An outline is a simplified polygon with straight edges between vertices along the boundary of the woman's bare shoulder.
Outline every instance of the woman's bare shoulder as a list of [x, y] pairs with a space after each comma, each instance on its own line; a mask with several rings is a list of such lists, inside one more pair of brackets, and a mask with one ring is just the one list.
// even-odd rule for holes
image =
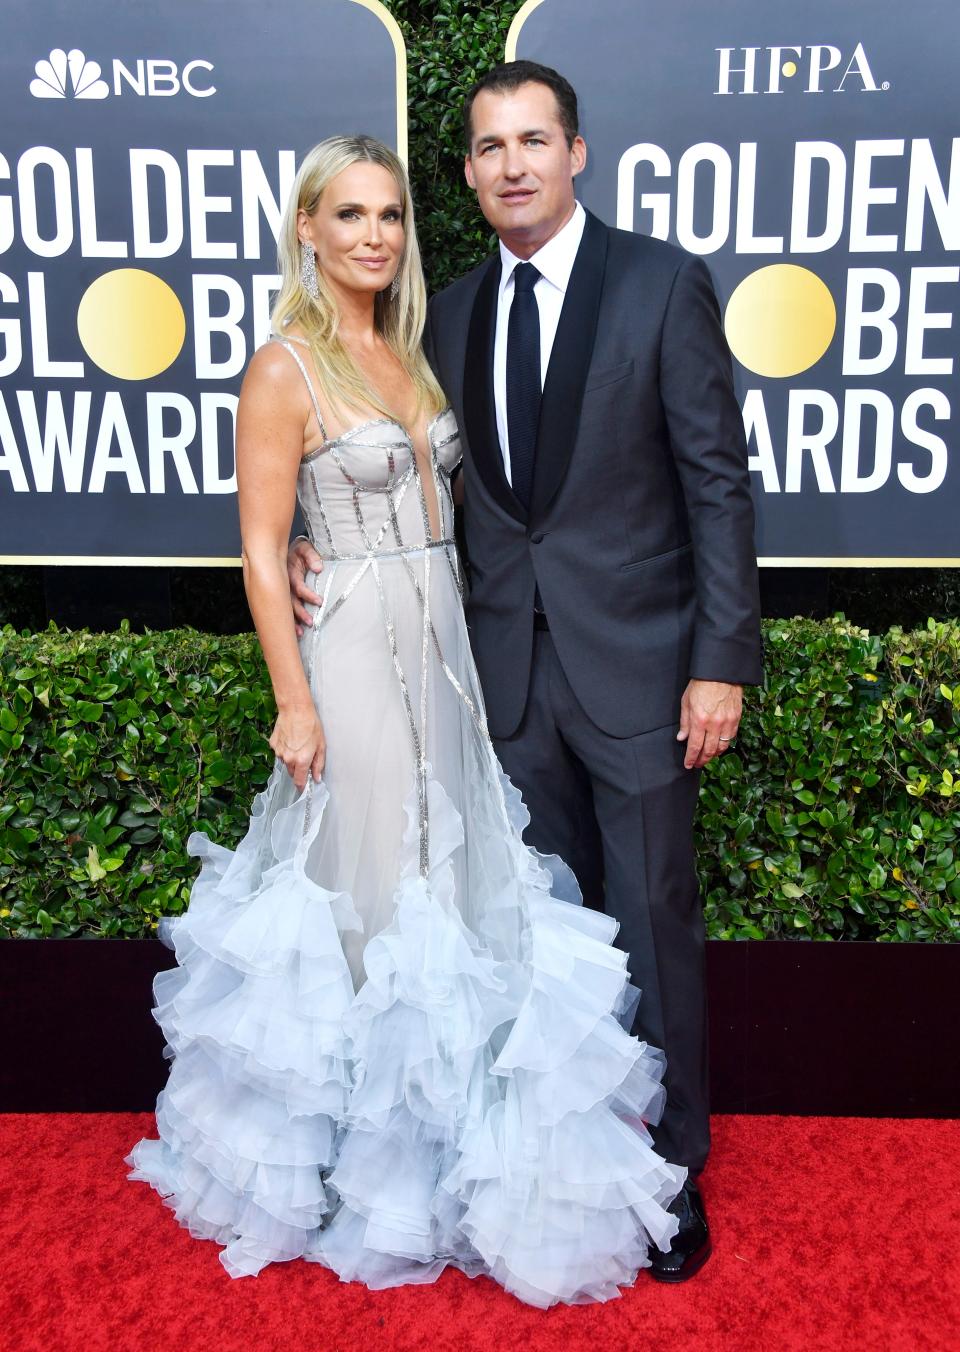
[[303, 378], [289, 351], [278, 341], [266, 341], [251, 357], [244, 379], [244, 386], [261, 389], [271, 388], [288, 394], [301, 391], [306, 395], [306, 391], [303, 387]]

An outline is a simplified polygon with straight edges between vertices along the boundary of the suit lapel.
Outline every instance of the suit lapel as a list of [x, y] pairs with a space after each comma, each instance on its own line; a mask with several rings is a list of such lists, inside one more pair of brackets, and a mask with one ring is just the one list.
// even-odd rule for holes
[[526, 521], [524, 509], [513, 493], [505, 474], [497, 427], [493, 386], [493, 361], [500, 260], [498, 253], [490, 261], [478, 288], [470, 318], [464, 369], [463, 408], [468, 447], [479, 474], [490, 494], [505, 511], [520, 521]]
[[541, 405], [537, 439], [530, 518], [535, 520], [544, 514], [564, 479], [576, 440], [585, 385], [595, 342], [608, 245], [608, 230], [598, 218], [587, 211], [585, 226], [564, 300], [548, 367]]

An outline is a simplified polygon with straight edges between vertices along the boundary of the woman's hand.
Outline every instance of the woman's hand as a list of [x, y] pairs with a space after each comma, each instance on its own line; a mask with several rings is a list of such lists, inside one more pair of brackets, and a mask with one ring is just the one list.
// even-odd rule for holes
[[325, 738], [323, 728], [315, 710], [311, 709], [301, 711], [286, 711], [279, 714], [269, 743], [278, 758], [282, 760], [299, 791], [303, 790], [311, 772], [315, 781], [319, 782], [325, 763]]

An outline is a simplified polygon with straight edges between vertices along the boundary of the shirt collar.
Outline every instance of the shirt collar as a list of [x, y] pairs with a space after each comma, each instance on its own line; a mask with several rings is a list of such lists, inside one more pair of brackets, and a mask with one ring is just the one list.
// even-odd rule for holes
[[[566, 291], [585, 225], [585, 210], [577, 200], [572, 217], [546, 244], [527, 260], [534, 265], [544, 278], [562, 292]], [[501, 275], [499, 293], [503, 295], [516, 267], [522, 260], [512, 253], [501, 240], [499, 245], [501, 260]]]

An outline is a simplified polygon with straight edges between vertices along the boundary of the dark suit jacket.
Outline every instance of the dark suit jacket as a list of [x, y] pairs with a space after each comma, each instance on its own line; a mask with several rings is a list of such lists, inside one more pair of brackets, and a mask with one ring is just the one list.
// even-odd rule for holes
[[742, 418], [733, 387], [731, 362], [709, 273], [702, 261], [665, 242], [607, 227], [589, 212], [567, 291], [544, 385], [529, 515], [514, 496], [504, 473], [493, 402], [492, 359], [500, 260], [497, 254], [431, 300], [425, 350], [456, 414], [464, 446], [465, 530], [471, 585], [467, 616], [493, 736], [509, 737], [521, 721], [529, 683], [535, 585], [539, 588], [557, 653], [571, 686], [592, 721], [612, 736], [625, 737], [678, 722], [681, 695], [690, 677], [754, 684], [762, 679], [754, 517]]

